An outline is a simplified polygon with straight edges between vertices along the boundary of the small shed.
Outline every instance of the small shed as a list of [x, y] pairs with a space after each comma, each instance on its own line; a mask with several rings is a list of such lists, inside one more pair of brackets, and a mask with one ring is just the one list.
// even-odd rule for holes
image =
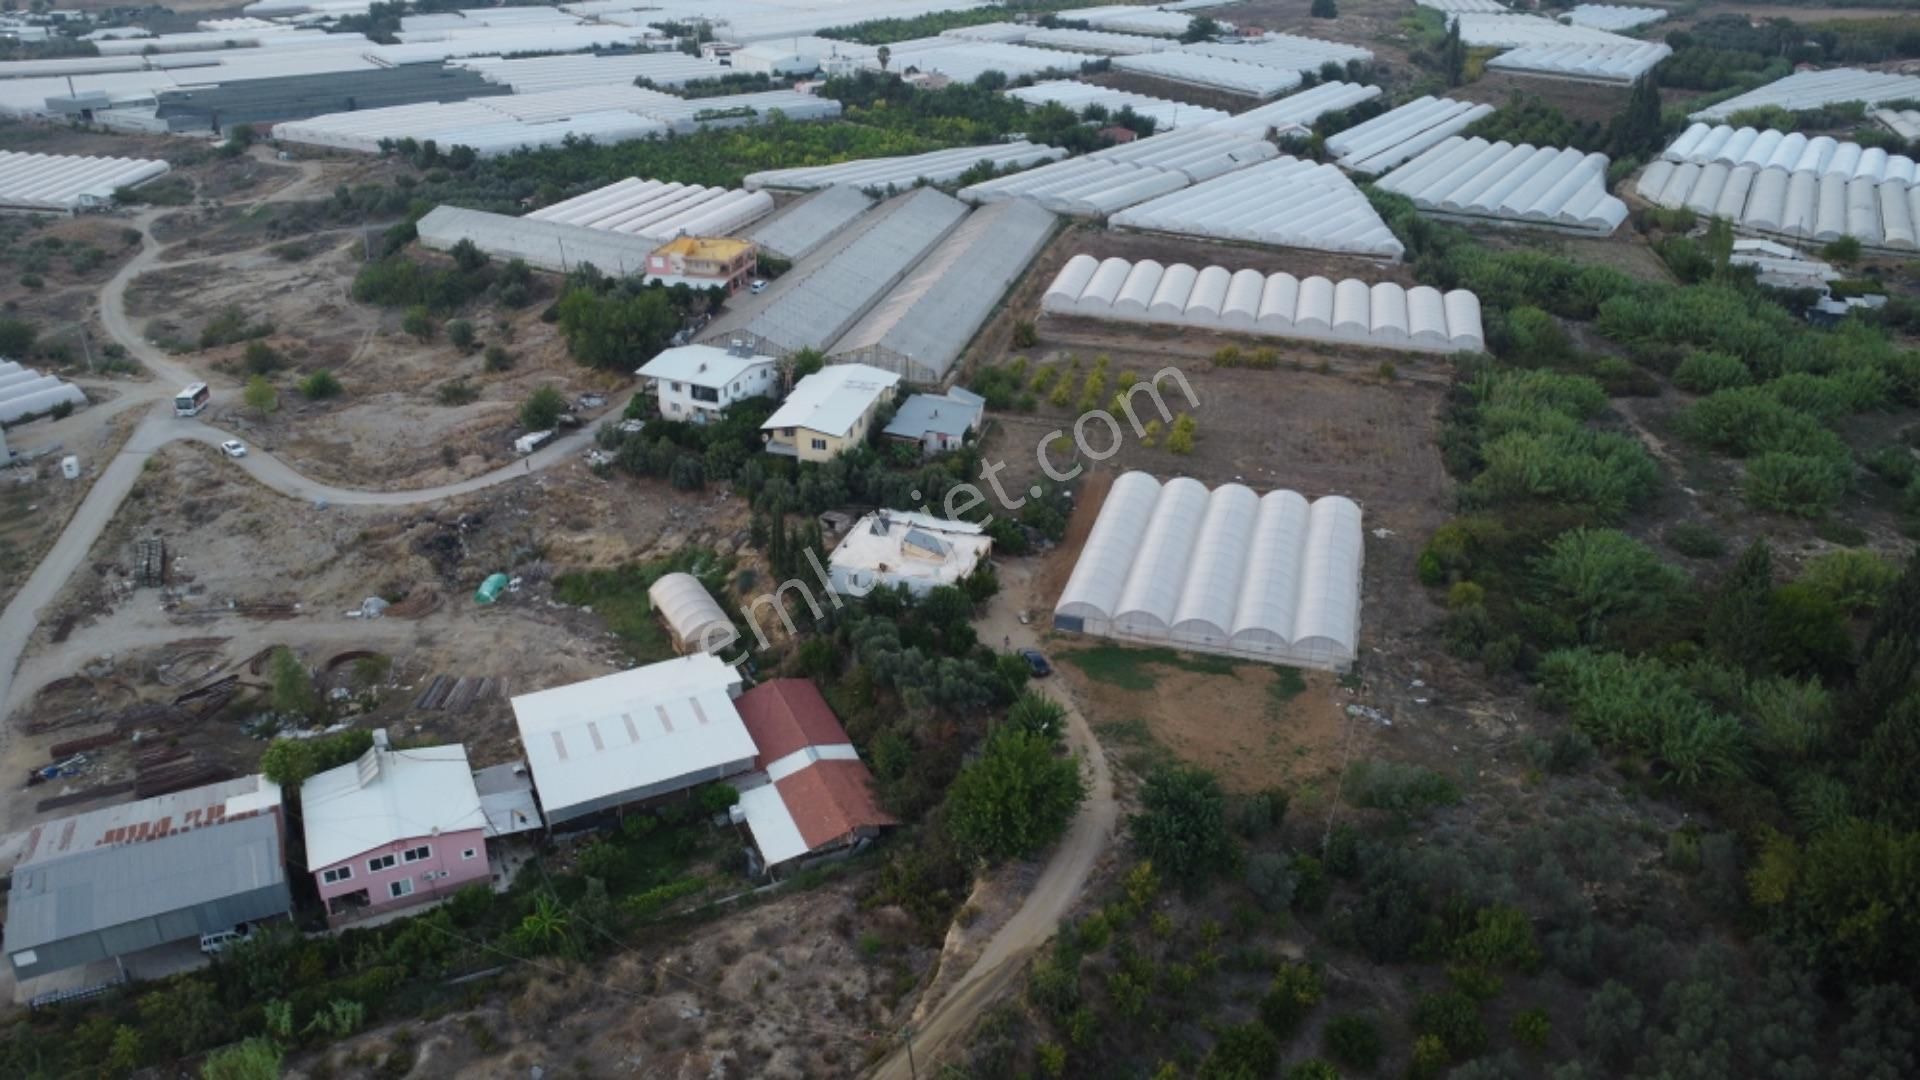
[[677, 650], [683, 654], [691, 652], [716, 652], [730, 646], [738, 637], [737, 629], [698, 578], [684, 571], [663, 575], [649, 588], [649, 599], [653, 607], [662, 617], [671, 633]]

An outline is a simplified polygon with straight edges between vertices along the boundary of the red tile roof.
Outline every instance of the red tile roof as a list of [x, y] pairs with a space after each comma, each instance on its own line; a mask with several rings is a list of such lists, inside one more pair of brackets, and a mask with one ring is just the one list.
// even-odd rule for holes
[[858, 829], [895, 825], [897, 821], [878, 807], [872, 788], [872, 776], [864, 763], [857, 760], [826, 760], [816, 762], [776, 782], [776, 787], [809, 849], [814, 850], [848, 838]]
[[848, 744], [850, 739], [813, 682], [806, 679], [788, 678], [768, 681], [742, 694], [734, 703], [759, 753], [754, 762], [754, 768], [761, 769], [795, 751], [811, 746]]

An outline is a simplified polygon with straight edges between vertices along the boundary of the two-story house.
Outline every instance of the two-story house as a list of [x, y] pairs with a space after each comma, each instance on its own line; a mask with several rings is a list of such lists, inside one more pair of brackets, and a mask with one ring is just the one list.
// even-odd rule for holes
[[894, 398], [901, 380], [899, 374], [863, 364], [833, 364], [801, 379], [775, 413], [761, 427], [768, 452], [805, 461], [829, 461], [848, 448], [863, 443], [881, 406]]
[[709, 345], [696, 344], [666, 349], [636, 371], [638, 376], [651, 380], [662, 418], [703, 424], [722, 418], [733, 404], [745, 398], [776, 395], [779, 384], [777, 360], [757, 354], [744, 344], [736, 342], [724, 349]]
[[374, 745], [355, 762], [312, 776], [300, 788], [307, 861], [332, 926], [449, 896], [463, 886], [491, 880], [486, 845], [488, 822], [462, 745], [394, 749], [383, 729], [374, 731]]
[[753, 276], [757, 265], [757, 247], [753, 242], [740, 239], [679, 236], [650, 252], [647, 261], [646, 281], [670, 285], [686, 284], [696, 288], [723, 287], [730, 294], [743, 288]]

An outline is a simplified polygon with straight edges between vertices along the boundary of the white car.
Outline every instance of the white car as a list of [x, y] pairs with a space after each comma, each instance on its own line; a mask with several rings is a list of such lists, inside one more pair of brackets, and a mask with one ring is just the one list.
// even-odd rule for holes
[[763, 279], [755, 279], [750, 282], [750, 291], [754, 294], [759, 294], [765, 291], [768, 286], [768, 282]]
[[239, 440], [227, 440], [220, 444], [221, 451], [230, 458], [242, 458], [247, 456], [248, 452], [247, 446]]
[[200, 949], [204, 954], [211, 956], [216, 955], [250, 936], [250, 929], [242, 927], [231, 929], [201, 934]]

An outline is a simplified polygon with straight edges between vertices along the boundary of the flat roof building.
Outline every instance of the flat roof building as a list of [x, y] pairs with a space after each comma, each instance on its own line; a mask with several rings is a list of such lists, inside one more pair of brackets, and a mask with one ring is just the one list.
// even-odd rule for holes
[[523, 747], [550, 827], [605, 811], [679, 792], [749, 770], [756, 750], [732, 702], [744, 689], [740, 674], [711, 653], [695, 654], [511, 699]]
[[965, 389], [955, 388], [942, 395], [914, 394], [905, 400], [882, 432], [887, 438], [919, 443], [927, 455], [960, 449], [972, 433], [977, 433], [983, 420], [986, 399]]
[[757, 249], [751, 241], [720, 237], [679, 236], [661, 245], [648, 256], [646, 279], [669, 285], [686, 284], [695, 288], [721, 287], [732, 293], [746, 286], [757, 266]]
[[954, 585], [975, 570], [990, 554], [992, 542], [981, 526], [907, 511], [880, 511], [861, 518], [828, 556], [832, 589], [844, 595], [863, 596], [878, 588], [904, 586], [916, 596], [923, 596], [939, 586]]

